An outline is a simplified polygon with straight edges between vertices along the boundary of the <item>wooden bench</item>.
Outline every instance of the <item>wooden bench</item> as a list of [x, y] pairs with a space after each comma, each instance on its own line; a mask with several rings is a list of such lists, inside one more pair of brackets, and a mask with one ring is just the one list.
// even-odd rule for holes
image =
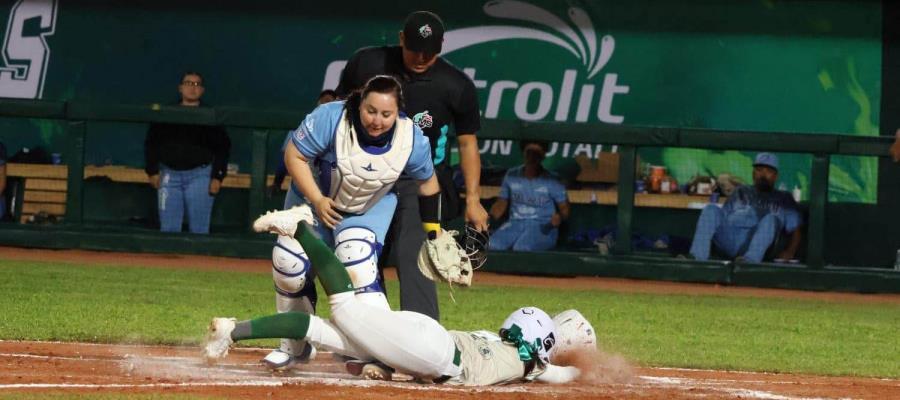
[[[66, 165], [8, 163], [7, 168], [7, 176], [23, 178], [25, 183], [24, 197], [20, 222], [27, 221], [31, 216], [41, 213], [60, 217], [65, 215], [68, 170]], [[708, 196], [698, 196], [679, 194], [660, 194], [638, 193], [635, 197], [635, 207], [653, 207], [691, 209], [702, 208], [708, 201]], [[90, 165], [85, 167], [84, 178], [106, 177], [115, 182], [148, 184], [147, 176], [143, 169], [123, 166], [96, 166]], [[576, 189], [567, 191], [570, 202], [574, 204], [586, 204], [617, 205], [617, 193], [614, 189], [608, 190]], [[250, 175], [243, 173], [229, 174], [223, 182], [223, 188], [249, 189], [250, 185]], [[500, 186], [483, 186], [481, 192], [482, 199], [488, 199], [498, 197]], [[288, 190], [290, 183], [289, 175], [282, 184], [282, 190]], [[272, 184], [275, 176], [267, 175], [267, 186]], [[718, 201], [724, 203], [724, 197]]]
[[[22, 208], [22, 214], [19, 222], [25, 222], [32, 216], [40, 213], [60, 217], [65, 215], [68, 169], [67, 165], [7, 163], [7, 176], [23, 178], [25, 183], [25, 189]], [[106, 177], [115, 182], [149, 184], [146, 174], [143, 169], [121, 166], [94, 166], [90, 165], [85, 167], [84, 174], [85, 179], [93, 177]], [[233, 188], [246, 189], [250, 187], [250, 174], [228, 174], [223, 183], [223, 188]], [[287, 191], [291, 177], [287, 177], [282, 185], [282, 189]], [[274, 175], [268, 175], [267, 180], [267, 185], [271, 185], [274, 179]]]

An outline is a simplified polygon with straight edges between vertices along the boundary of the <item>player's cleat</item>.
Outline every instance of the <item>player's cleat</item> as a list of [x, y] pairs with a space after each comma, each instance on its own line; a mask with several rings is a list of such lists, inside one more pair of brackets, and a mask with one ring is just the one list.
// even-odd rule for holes
[[298, 222], [304, 221], [313, 226], [318, 225], [313, 215], [313, 212], [308, 205], [300, 205], [287, 210], [277, 211], [270, 211], [256, 219], [253, 224], [253, 227], [256, 232], [268, 232], [293, 237], [296, 231]]
[[203, 354], [204, 358], [208, 364], [212, 364], [227, 356], [230, 346], [234, 343], [230, 336], [235, 327], [235, 318], [214, 318], [209, 325], [205, 343], [203, 349]]
[[348, 373], [355, 376], [361, 376], [365, 379], [374, 380], [391, 381], [393, 372], [392, 368], [380, 362], [374, 361], [350, 360], [345, 363], [345, 367]]
[[262, 363], [269, 369], [273, 371], [285, 371], [297, 364], [305, 364], [316, 358], [317, 353], [314, 347], [308, 343], [307, 343], [301, 355], [293, 356], [279, 349], [274, 350], [263, 358]]

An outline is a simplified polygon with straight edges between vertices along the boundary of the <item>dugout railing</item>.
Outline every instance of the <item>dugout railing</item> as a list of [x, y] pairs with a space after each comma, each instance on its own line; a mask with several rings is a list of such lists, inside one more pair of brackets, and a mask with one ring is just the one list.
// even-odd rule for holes
[[[868, 137], [837, 134], [810, 134], [736, 131], [658, 127], [485, 120], [478, 137], [500, 139], [534, 139], [578, 143], [599, 143], [617, 145], [620, 154], [616, 213], [617, 241], [614, 254], [607, 256], [577, 252], [558, 252], [528, 255], [505, 253], [495, 256], [488, 269], [506, 272], [560, 275], [600, 275], [644, 279], [656, 279], [825, 290], [841, 290], [875, 292], [900, 292], [900, 273], [887, 268], [862, 268], [825, 265], [825, 227], [830, 157], [836, 155], [887, 157], [891, 139], [886, 137]], [[809, 185], [808, 222], [805, 264], [797, 266], [741, 265], [730, 261], [713, 261], [669, 260], [632, 254], [631, 237], [633, 217], [637, 150], [642, 147], [674, 147], [803, 153], [812, 155], [811, 179]], [[64, 238], [88, 232], [82, 225], [85, 139], [89, 123], [96, 122], [164, 122], [249, 128], [252, 136], [250, 183], [247, 204], [248, 219], [265, 212], [264, 199], [267, 158], [267, 145], [270, 134], [284, 135], [285, 131], [296, 127], [306, 112], [287, 112], [233, 107], [189, 108], [176, 106], [109, 104], [8, 99], [0, 99], [0, 117], [48, 119], [66, 122], [68, 180], [65, 223], [58, 227], [30, 227], [5, 225], [0, 231], [0, 243], [52, 247], [66, 247]], [[227, 237], [216, 236], [210, 239], [207, 247], [166, 245], [185, 242], [186, 238], [176, 235], [150, 235], [147, 243], [165, 251], [182, 248], [186, 251], [209, 252], [230, 242]], [[266, 239], [258, 238], [259, 245], [243, 256], [266, 256], [255, 252], [266, 247]], [[566, 257], [565, 267], [552, 270], [540, 267], [542, 263], [559, 266], [561, 253]], [[26, 239], [41, 234], [42, 241]], [[127, 229], [112, 234], [129, 235]], [[246, 241], [248, 236], [244, 235], [234, 240]], [[191, 241], [204, 241], [194, 236]], [[61, 240], [55, 244], [54, 235]]]

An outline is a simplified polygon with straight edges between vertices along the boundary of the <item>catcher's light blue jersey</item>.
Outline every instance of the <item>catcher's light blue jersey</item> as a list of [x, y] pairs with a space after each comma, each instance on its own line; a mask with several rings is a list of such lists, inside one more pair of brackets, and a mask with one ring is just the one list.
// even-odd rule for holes
[[[334, 165], [336, 159], [335, 148], [335, 132], [342, 116], [345, 102], [341, 100], [321, 105], [306, 117], [297, 129], [292, 132], [291, 140], [302, 155], [320, 167], [320, 174], [327, 174]], [[413, 123], [413, 148], [409, 159], [403, 171], [405, 175], [417, 180], [425, 180], [433, 176], [433, 169], [428, 138], [424, 136], [420, 128]], [[386, 149], [373, 149], [372, 151], [384, 151]], [[320, 178], [320, 184], [328, 182]], [[404, 132], [395, 132], [395, 134], [407, 134]], [[407, 118], [401, 114], [400, 118]], [[329, 168], [321, 168], [325, 166]]]

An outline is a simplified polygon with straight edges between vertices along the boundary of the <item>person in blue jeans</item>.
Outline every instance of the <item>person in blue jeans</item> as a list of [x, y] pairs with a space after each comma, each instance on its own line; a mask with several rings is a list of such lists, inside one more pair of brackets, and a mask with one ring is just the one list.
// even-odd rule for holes
[[547, 150], [547, 143], [533, 141], [521, 141], [520, 145], [523, 152], [524, 164], [507, 171], [502, 183], [499, 197], [490, 210], [491, 217], [498, 221], [509, 209], [509, 219], [491, 236], [489, 248], [493, 250], [508, 250], [528, 252], [548, 250], [555, 246], [558, 236], [558, 228], [564, 219], [568, 218], [570, 210], [565, 187], [553, 173], [543, 168], [542, 163]]
[[[160, 230], [164, 232], [180, 232], [186, 214], [190, 233], [208, 234], [213, 204], [226, 174], [230, 150], [230, 140], [223, 127], [185, 124], [153, 123], [149, 127], [145, 142], [145, 170], [152, 188], [157, 189]], [[181, 98], [179, 105], [185, 107], [199, 107], [204, 90], [202, 75], [195, 72], [186, 72], [178, 88]]]
[[709, 204], [702, 211], [695, 232], [690, 252], [693, 258], [699, 260], [709, 260], [712, 245], [727, 257], [750, 262], [762, 262], [767, 251], [781, 233], [790, 234], [787, 246], [777, 254], [776, 259], [792, 260], [795, 256], [801, 240], [802, 216], [795, 201], [789, 192], [774, 189], [778, 176], [778, 157], [770, 153], [758, 153], [753, 166], [753, 186], [744, 185], [737, 187], [721, 208], [716, 204]]

